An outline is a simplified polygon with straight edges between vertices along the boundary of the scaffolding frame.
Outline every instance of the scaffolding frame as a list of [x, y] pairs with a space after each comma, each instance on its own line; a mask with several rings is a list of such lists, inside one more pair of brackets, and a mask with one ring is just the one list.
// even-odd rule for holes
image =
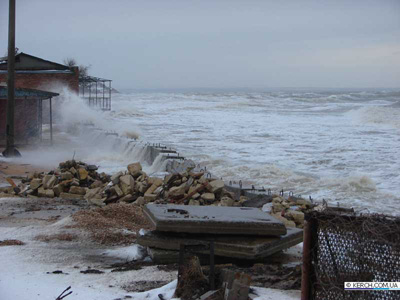
[[111, 110], [111, 99], [112, 89], [111, 84], [112, 80], [97, 77], [89, 76], [81, 76], [79, 79], [79, 96], [84, 99], [89, 106], [108, 111]]

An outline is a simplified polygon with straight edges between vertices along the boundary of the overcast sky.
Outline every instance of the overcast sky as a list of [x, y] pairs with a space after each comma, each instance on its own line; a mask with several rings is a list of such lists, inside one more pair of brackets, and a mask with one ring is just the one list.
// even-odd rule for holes
[[[269, 87], [400, 87], [400, 0], [394, 0], [347, 0], [289, 1], [181, 0], [113, 0], [17, 0], [16, 46], [23, 52], [58, 62], [67, 57], [73, 57], [81, 64], [91, 65], [91, 75], [113, 79], [113, 85], [118, 88], [180, 88], [203, 87], [223, 88], [238, 87], [262, 88]], [[8, 0], [0, 0], [0, 56], [6, 52], [8, 29]]]

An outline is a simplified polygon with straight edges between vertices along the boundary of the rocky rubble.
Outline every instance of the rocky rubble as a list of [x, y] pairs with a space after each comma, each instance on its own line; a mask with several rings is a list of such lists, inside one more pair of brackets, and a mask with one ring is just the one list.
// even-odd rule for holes
[[276, 195], [272, 195], [272, 201], [264, 206], [264, 210], [268, 212], [273, 216], [280, 220], [284, 223], [286, 227], [292, 227], [303, 228], [304, 224], [304, 212], [312, 209], [316, 206], [311, 201], [298, 197], [290, 196], [286, 198]]
[[106, 185], [110, 181], [110, 177], [104, 173], [98, 173], [96, 165], [88, 165], [82, 162], [71, 160], [59, 164], [59, 167], [55, 170], [45, 173], [35, 173], [28, 177], [21, 179], [21, 183], [16, 187], [12, 187], [2, 188], [0, 191], [7, 194], [31, 197], [48, 197], [46, 198], [60, 197], [66, 199], [83, 199], [84, 195], [92, 188]]
[[140, 163], [134, 163], [127, 166], [127, 171], [123, 172], [119, 172], [111, 177], [111, 180], [106, 187], [93, 190], [89, 190], [85, 197], [89, 202], [99, 206], [117, 202], [122, 202], [131, 203], [134, 205], [143, 205], [151, 202], [162, 203], [173, 203], [197, 205], [240, 206], [240, 202], [233, 199], [233, 194], [224, 189], [224, 181], [207, 178], [204, 173], [187, 172], [167, 175], [164, 179], [148, 176], [142, 169]]
[[[208, 178], [204, 172], [198, 172], [188, 171], [180, 173], [168, 174], [163, 179], [149, 176], [142, 170], [141, 164], [137, 162], [128, 165], [126, 171], [121, 171], [111, 176], [97, 172], [98, 167], [77, 161], [70, 160], [59, 164], [58, 169], [45, 173], [36, 173], [27, 178], [23, 178], [19, 186], [1, 188], [0, 192], [22, 196], [35, 197], [45, 197], [49, 198], [58, 197], [66, 199], [86, 200], [93, 205], [102, 206], [112, 203], [121, 202], [141, 206], [151, 202], [165, 204], [170, 203], [190, 205], [233, 206], [245, 206], [249, 199], [244, 196], [239, 196], [226, 187], [223, 181], [215, 178]], [[268, 203], [264, 205], [264, 210], [280, 220], [288, 227], [295, 227], [302, 228], [304, 221], [304, 212], [314, 207], [310, 201], [292, 196], [287, 198], [276, 195], [269, 195]]]

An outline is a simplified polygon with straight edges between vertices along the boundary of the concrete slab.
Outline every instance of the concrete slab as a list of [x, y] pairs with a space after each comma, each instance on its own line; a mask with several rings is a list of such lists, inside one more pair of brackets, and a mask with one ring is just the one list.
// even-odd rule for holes
[[[216, 256], [227, 257], [248, 260], [255, 260], [267, 257], [282, 250], [284, 250], [300, 243], [303, 241], [303, 230], [295, 228], [289, 228], [286, 235], [279, 237], [238, 236], [231, 235], [227, 236], [213, 235], [202, 235], [184, 234], [164, 233], [153, 231], [141, 236], [137, 237], [137, 243], [143, 246], [157, 249], [172, 250], [177, 251], [182, 243], [188, 246], [201, 245], [209, 245], [209, 241], [214, 241], [214, 250]], [[205, 254], [209, 254], [209, 250], [195, 250], [194, 253]]]
[[[147, 252], [150, 257], [155, 264], [172, 264], [179, 263], [179, 251], [169, 250], [165, 250], [154, 248], [147, 248]], [[209, 263], [209, 253], [208, 255], [202, 254], [198, 255], [200, 262], [201, 265], [208, 265]]]
[[286, 234], [286, 228], [282, 222], [262, 211], [256, 208], [238, 207], [199, 206], [163, 204], [147, 204], [144, 209], [144, 213], [153, 225], [156, 231], [175, 232], [198, 233], [233, 235], [251, 235], [274, 236], [280, 236]]

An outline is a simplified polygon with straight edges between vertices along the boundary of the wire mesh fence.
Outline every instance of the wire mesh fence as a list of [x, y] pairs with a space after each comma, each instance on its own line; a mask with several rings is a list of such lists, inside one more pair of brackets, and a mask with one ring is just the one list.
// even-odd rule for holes
[[400, 299], [400, 291], [381, 290], [355, 291], [344, 290], [344, 282], [400, 282], [400, 218], [372, 214], [364, 215], [346, 214], [329, 211], [322, 212], [312, 212], [305, 215], [310, 229], [310, 253], [311, 267], [308, 275], [310, 284], [309, 299], [321, 300], [340, 299], [380, 299], [385, 300]]

